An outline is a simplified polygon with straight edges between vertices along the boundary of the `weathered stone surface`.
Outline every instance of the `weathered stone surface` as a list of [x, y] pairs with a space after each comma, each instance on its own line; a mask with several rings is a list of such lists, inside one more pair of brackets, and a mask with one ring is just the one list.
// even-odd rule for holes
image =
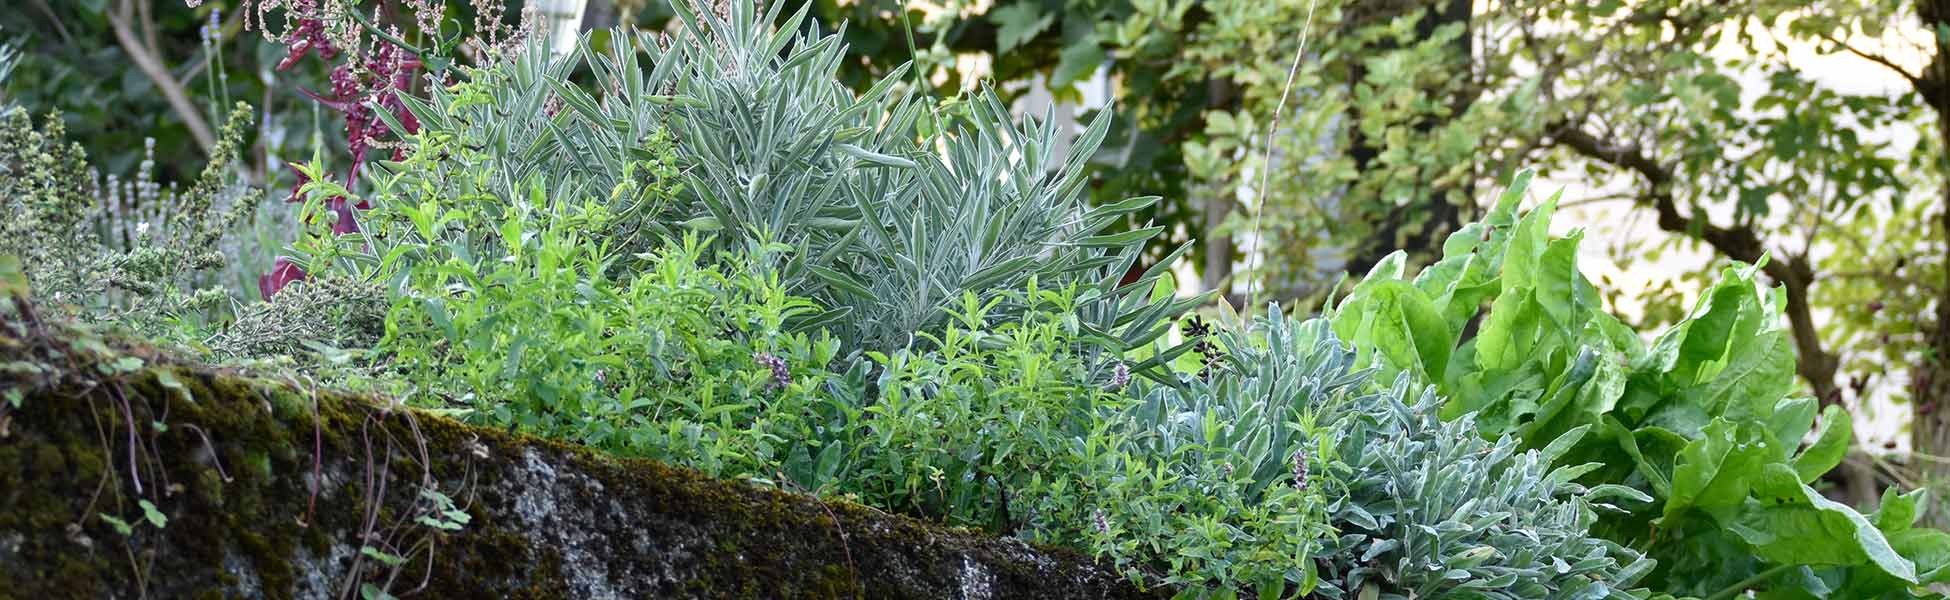
[[[614, 459], [586, 449], [474, 427], [413, 410], [380, 406], [369, 399], [181, 365], [144, 348], [128, 351], [145, 359], [142, 368], [104, 376], [100, 356], [74, 348], [58, 334], [17, 337], [0, 326], [0, 364], [58, 365], [55, 373], [0, 369], [0, 388], [26, 391], [21, 406], [0, 408], [0, 598], [135, 597], [357, 598], [361, 583], [426, 597], [625, 598], [667, 597], [1128, 598], [1156, 597], [1078, 554], [926, 523], [860, 506], [707, 477], [650, 461]], [[448, 498], [469, 517], [457, 531], [442, 530], [431, 491]], [[150, 500], [167, 520], [160, 529], [146, 520], [141, 500]], [[406, 559], [395, 566], [361, 549], [369, 546]], [[121, 519], [132, 527], [126, 536], [100, 514]]]

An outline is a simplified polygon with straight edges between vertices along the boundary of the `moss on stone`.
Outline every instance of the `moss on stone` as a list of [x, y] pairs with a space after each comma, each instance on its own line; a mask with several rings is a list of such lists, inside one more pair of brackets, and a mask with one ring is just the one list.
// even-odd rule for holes
[[[432, 540], [432, 565], [422, 553], [402, 565], [394, 591], [420, 589], [424, 597], [971, 598], [1037, 597], [1092, 598], [1158, 597], [1080, 555], [904, 518], [855, 505], [720, 480], [652, 461], [616, 459], [581, 447], [489, 430], [367, 399], [183, 364], [142, 346], [121, 349], [146, 360], [146, 369], [110, 379], [86, 355], [65, 346], [60, 334], [20, 340], [0, 326], [0, 361], [33, 360], [66, 367], [60, 378], [0, 379], [0, 385], [31, 388], [23, 408], [6, 413], [12, 429], [0, 446], [0, 598], [132, 596], [144, 588], [153, 597], [335, 598], [346, 586], [373, 513], [373, 532], [402, 546]], [[450, 534], [412, 523], [425, 480], [469, 512], [471, 523]], [[137, 495], [130, 470], [127, 420], [118, 390], [135, 420], [144, 493]], [[169, 518], [163, 530], [143, 524], [137, 498], [152, 500]], [[118, 516], [136, 526], [132, 536], [119, 534], [96, 513]], [[366, 582], [383, 581], [387, 569], [366, 558]], [[188, 397], [160, 383], [162, 371], [179, 383]]]

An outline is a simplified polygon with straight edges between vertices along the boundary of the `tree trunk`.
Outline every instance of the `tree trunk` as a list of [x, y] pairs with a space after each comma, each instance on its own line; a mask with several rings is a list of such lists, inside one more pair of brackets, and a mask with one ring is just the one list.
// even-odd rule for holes
[[[1234, 235], [1220, 230], [1236, 206], [1230, 185], [1193, 185], [1192, 189], [1202, 189], [1206, 193], [1199, 203], [1202, 214], [1200, 232], [1202, 240], [1201, 257], [1201, 283], [1204, 290], [1218, 290], [1222, 296], [1229, 294], [1236, 249]], [[1236, 88], [1230, 80], [1212, 79], [1207, 82], [1206, 109], [1236, 109], [1238, 101]]]
[[[1950, 421], [1944, 414], [1945, 403], [1950, 401], [1950, 354], [1950, 297], [1941, 297], [1937, 299], [1935, 325], [1927, 337], [1929, 351], [1922, 363], [1915, 367], [1911, 375], [1912, 395], [1912, 452], [1923, 455], [1913, 462], [1919, 484], [1937, 484], [1950, 480], [1950, 464], [1930, 458], [1950, 455]], [[1931, 62], [1920, 76], [1912, 80], [1921, 96], [1934, 110], [1940, 147], [1950, 143], [1950, 46], [1939, 36]], [[1950, 294], [1950, 167], [1941, 160], [1937, 163], [1940, 190], [1939, 236], [1944, 236], [1946, 256], [1942, 257], [1946, 280], [1942, 289]], [[1916, 3], [1925, 31], [1935, 31], [1940, 23], [1950, 23], [1950, 0], [1922, 0]], [[1934, 526], [1950, 525], [1950, 511], [1934, 510], [1927, 515]]]
[[1234, 203], [1225, 186], [1211, 186], [1216, 188], [1202, 202], [1203, 239], [1201, 281], [1203, 290], [1218, 290], [1222, 295], [1229, 294], [1235, 251], [1233, 236], [1219, 233], [1219, 229], [1232, 211]]
[[584, 32], [608, 29], [618, 24], [618, 16], [614, 0], [588, 0], [583, 15], [583, 20], [579, 28]]

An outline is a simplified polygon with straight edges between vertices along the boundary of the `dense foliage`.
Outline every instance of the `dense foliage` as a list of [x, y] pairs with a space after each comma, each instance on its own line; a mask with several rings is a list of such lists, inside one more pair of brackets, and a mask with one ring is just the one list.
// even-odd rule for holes
[[[1794, 356], [1781, 316], [1781, 293], [1758, 285], [1755, 267], [1729, 268], [1686, 317], [1648, 343], [1603, 310], [1596, 291], [1577, 268], [1579, 233], [1553, 240], [1548, 233], [1556, 198], [1519, 217], [1516, 209], [1529, 174], [1521, 175], [1484, 222], [1467, 225], [1444, 244], [1444, 258], [1410, 278], [1398, 254], [1385, 260], [1341, 302], [1333, 316], [1338, 331], [1384, 369], [1432, 381], [1451, 399], [1441, 410], [1450, 418], [1470, 416], [1490, 435], [1508, 435], [1534, 448], [1558, 442], [1567, 431], [1595, 431], [1564, 454], [1567, 463], [1588, 465], [1584, 480], [1630, 484], [1643, 494], [1628, 513], [1610, 516], [1595, 529], [1607, 537], [1647, 552], [1662, 563], [1654, 577], [1662, 589], [1704, 595], [1781, 563], [1805, 565], [1845, 597], [1867, 597], [1885, 591], [1889, 580], [1914, 581], [1938, 570], [1933, 548], [1950, 537], [1888, 539], [1869, 520], [1807, 486], [1839, 463], [1851, 437], [1849, 413], [1832, 406], [1821, 412], [1822, 429], [1812, 432], [1818, 406], [1793, 386]], [[1478, 325], [1472, 337], [1458, 336], [1472, 322]]]
[[[1658, 0], [1642, 2], [1321, 0], [1293, 1], [998, 0], [929, 13], [888, 11], [886, 2], [816, 3], [824, 15], [850, 17], [849, 42], [880, 49], [912, 19], [931, 80], [951, 88], [985, 77], [1013, 83], [1026, 94], [1107, 95], [1119, 117], [1096, 157], [1103, 198], [1138, 190], [1168, 197], [1145, 216], [1202, 241], [1192, 255], [1204, 288], [1284, 299], [1319, 295], [1343, 272], [1359, 275], [1398, 248], [1416, 265], [1439, 259], [1445, 236], [1491, 209], [1486, 192], [1529, 165], [1547, 179], [1592, 186], [1575, 204], [1607, 218], [1592, 231], [1619, 280], [1601, 290], [1623, 317], [1650, 329], [1683, 319], [1695, 294], [1732, 260], [1754, 265], [1783, 291], [1801, 381], [1820, 402], [1878, 420], [1828, 482], [1855, 504], [1873, 504], [1881, 486], [1931, 484], [1950, 476], [1950, 422], [1938, 408], [1950, 404], [1950, 286], [1944, 286], [1950, 192], [1950, 0]], [[909, 55], [875, 51], [861, 71], [884, 73]]]
[[[1051, 120], [1013, 119], [992, 90], [937, 101], [907, 87], [898, 68], [858, 93], [840, 82], [849, 49], [796, 15], [739, 4], [720, 14], [675, 6], [682, 27], [664, 35], [612, 30], [557, 55], [540, 39], [493, 49], [477, 67], [442, 63], [443, 82], [415, 95], [388, 88], [389, 109], [363, 113], [398, 138], [357, 177], [334, 176], [325, 153], [298, 167], [297, 239], [263, 285], [267, 301], [233, 307], [181, 301], [123, 306], [119, 293], [76, 285], [118, 281], [129, 255], [52, 244], [94, 210], [83, 153], [14, 109], [0, 133], [0, 205], [8, 216], [0, 283], [11, 315], [53, 303], [209, 357], [384, 392], [423, 410], [900, 512], [1090, 551], [1142, 582], [1171, 585], [1192, 597], [1474, 598], [1730, 597], [1753, 589], [1778, 597], [1905, 597], [1949, 580], [1950, 534], [1914, 526], [1923, 495], [1886, 494], [1880, 511], [1865, 516], [1808, 486], [1839, 462], [1851, 429], [1846, 414], [1800, 397], [1779, 298], [1747, 267], [1728, 270], [1692, 313], [1648, 343], [1607, 311], [1577, 265], [1579, 235], [1549, 236], [1555, 200], [1520, 214], [1529, 173], [1519, 174], [1482, 222], [1460, 228], [1416, 276], [1401, 256], [1386, 258], [1321, 315], [1189, 315], [1206, 297], [1178, 298], [1165, 261], [1144, 269], [1138, 259], [1161, 229], [1113, 227], [1155, 205], [1156, 197], [1091, 201], [1084, 168], [1112, 125], [1100, 116], [1061, 155]], [[236, 155], [220, 153], [159, 249], [136, 249], [174, 298], [187, 270], [223, 260], [207, 251], [247, 205], [211, 208]], [[437, 58], [435, 51], [401, 46], [388, 52]]]

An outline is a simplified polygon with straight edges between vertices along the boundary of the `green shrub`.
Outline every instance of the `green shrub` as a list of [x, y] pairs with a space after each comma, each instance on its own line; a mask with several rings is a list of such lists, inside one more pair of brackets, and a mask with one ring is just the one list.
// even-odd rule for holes
[[387, 333], [378, 348], [405, 381], [419, 383], [418, 393], [440, 398], [436, 405], [464, 407], [482, 421], [695, 467], [718, 476], [771, 474], [807, 436], [800, 409], [809, 406], [839, 345], [829, 335], [786, 332], [786, 320], [815, 308], [809, 301], [786, 295], [778, 282], [742, 268], [726, 273], [701, 262], [704, 244], [694, 238], [642, 259], [654, 268], [621, 278], [611, 277], [610, 258], [601, 244], [575, 232], [570, 220], [546, 223], [522, 245], [508, 248], [508, 259], [478, 264], [455, 259], [417, 267], [387, 316]]

